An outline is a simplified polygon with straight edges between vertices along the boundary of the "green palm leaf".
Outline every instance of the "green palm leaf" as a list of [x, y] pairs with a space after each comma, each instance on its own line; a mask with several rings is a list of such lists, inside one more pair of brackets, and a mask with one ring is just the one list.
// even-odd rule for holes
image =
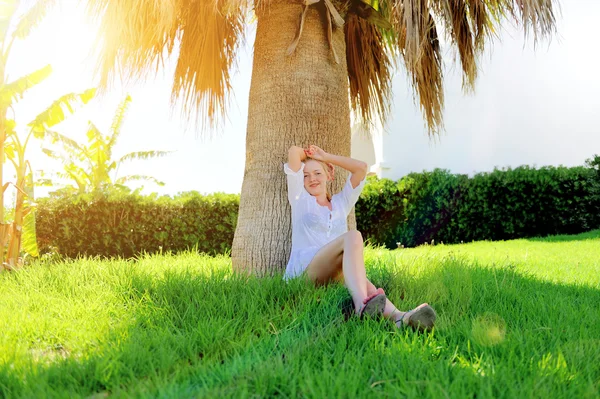
[[35, 208], [28, 208], [28, 210], [24, 217], [23, 222], [23, 230], [21, 238], [22, 242], [21, 245], [21, 249], [29, 255], [34, 257], [38, 257], [39, 255], [38, 247], [36, 237]]
[[[103, 171], [105, 171], [109, 168], [107, 164], [111, 157], [111, 150], [108, 146], [108, 137], [105, 137], [99, 129], [91, 122], [89, 121], [87, 134], [88, 144], [85, 148], [88, 156], [92, 163], [98, 171], [99, 175], [104, 175]], [[104, 181], [104, 178], [100, 179]]]
[[16, 153], [15, 144], [14, 142], [8, 142], [10, 143], [5, 143], [4, 150], [6, 158], [11, 161], [15, 161], [15, 157]]
[[23, 98], [23, 94], [32, 87], [40, 83], [50, 76], [53, 68], [49, 65], [48, 65], [36, 71], [0, 87], [0, 107], [8, 107], [13, 103]]
[[5, 134], [7, 138], [14, 134], [16, 134], [16, 131], [14, 130], [16, 126], [16, 123], [14, 119], [7, 119], [5, 123], [6, 134], [5, 132]]
[[59, 160], [62, 159], [61, 156], [54, 151], [51, 150], [47, 148], [42, 148], [42, 152], [48, 156], [53, 159]]
[[[78, 143], [74, 140], [62, 134], [55, 131], [49, 130], [45, 130], [45, 136], [51, 139], [52, 142], [55, 143], [57, 142], [63, 145], [63, 147], [67, 149], [76, 151], [76, 152], [80, 153], [84, 152], [84, 148]], [[47, 149], [43, 149], [44, 152], [52, 152]], [[53, 151], [52, 155], [48, 153], [47, 155], [51, 156], [56, 155]]]
[[91, 175], [84, 169], [77, 165], [72, 163], [64, 166], [64, 169], [66, 173], [66, 177], [75, 181], [79, 189], [80, 193], [84, 193], [88, 187], [93, 185], [93, 179]]
[[113, 119], [111, 130], [112, 135], [105, 135], [90, 121], [86, 134], [87, 140], [86, 144], [79, 143], [60, 133], [50, 130], [45, 130], [44, 136], [54, 144], [60, 144], [63, 151], [59, 152], [46, 148], [41, 149], [49, 157], [61, 160], [65, 173], [58, 176], [76, 181], [80, 193], [89, 192], [97, 192], [128, 181], [139, 180], [151, 181], [161, 185], [165, 184], [152, 177], [139, 175], [123, 177], [113, 182], [111, 178], [111, 172], [117, 169], [116, 176], [120, 163], [133, 160], [144, 160], [161, 157], [171, 153], [170, 151], [139, 151], [126, 154], [117, 161], [112, 160], [112, 150], [118, 138], [127, 108], [132, 99], [128, 95], [120, 105]]
[[119, 105], [116, 113], [113, 119], [110, 129], [110, 137], [108, 145], [111, 149], [120, 135], [122, 125], [127, 111], [132, 100], [131, 96], [127, 95], [125, 99]]
[[31, 166], [28, 161], [27, 165], [30, 172], [25, 177], [25, 183], [23, 187], [27, 197], [24, 202], [23, 207], [23, 215], [21, 243], [21, 250], [33, 257], [38, 257], [39, 255], [37, 241], [35, 213], [36, 213], [36, 205], [33, 201], [33, 187], [34, 189], [33, 175], [31, 171]]
[[117, 179], [114, 184], [123, 184], [130, 181], [150, 181], [160, 186], [164, 186], [165, 184], [164, 182], [160, 181], [155, 178], [150, 176], [140, 175], [128, 175], [130, 176], [125, 176]]
[[87, 103], [95, 96], [96, 90], [95, 88], [86, 90], [82, 93], [71, 93], [63, 96], [54, 102], [45, 110], [41, 113], [31, 122], [28, 125], [32, 130], [37, 138], [43, 138], [48, 128], [49, 128], [65, 120], [66, 117], [74, 112], [77, 107]]
[[172, 153], [174, 151], [140, 151], [136, 152], [132, 152], [125, 155], [120, 158], [117, 162], [119, 164], [126, 161], [133, 160], [146, 160], [150, 159], [163, 157], [167, 155]]
[[23, 202], [23, 215], [21, 243], [21, 250], [34, 257], [38, 257], [39, 255], [37, 240], [35, 215], [37, 206], [33, 200], [34, 188], [33, 174], [32, 172], [31, 165], [27, 160], [27, 168], [29, 171], [24, 178], [23, 190], [25, 191], [25, 198]]

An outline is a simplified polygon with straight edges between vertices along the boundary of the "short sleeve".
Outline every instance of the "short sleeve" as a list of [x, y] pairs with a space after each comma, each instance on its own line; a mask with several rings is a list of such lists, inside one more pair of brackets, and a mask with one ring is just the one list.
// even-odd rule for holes
[[352, 187], [351, 179], [351, 175], [349, 175], [345, 184], [341, 192], [336, 195], [339, 199], [342, 208], [345, 215], [347, 216], [352, 208], [356, 203], [361, 193], [366, 182], [366, 177], [360, 182], [356, 188]]
[[284, 165], [284, 171], [286, 175], [287, 179], [288, 195], [288, 200], [292, 206], [300, 197], [304, 190], [304, 168], [305, 164], [301, 163], [300, 169], [296, 172], [292, 171], [287, 162]]

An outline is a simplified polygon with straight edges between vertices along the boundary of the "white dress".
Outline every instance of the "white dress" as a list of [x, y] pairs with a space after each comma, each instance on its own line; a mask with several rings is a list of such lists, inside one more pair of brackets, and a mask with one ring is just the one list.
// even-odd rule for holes
[[352, 188], [349, 176], [341, 192], [332, 196], [331, 200], [332, 210], [330, 211], [328, 207], [319, 205], [315, 197], [309, 194], [304, 187], [304, 162], [297, 172], [293, 172], [285, 162], [284, 169], [287, 177], [288, 197], [292, 210], [292, 250], [284, 277], [286, 279], [292, 278], [302, 274], [319, 249], [344, 233], [348, 231], [346, 218], [355, 204], [365, 184], [366, 179], [362, 180], [356, 188]]

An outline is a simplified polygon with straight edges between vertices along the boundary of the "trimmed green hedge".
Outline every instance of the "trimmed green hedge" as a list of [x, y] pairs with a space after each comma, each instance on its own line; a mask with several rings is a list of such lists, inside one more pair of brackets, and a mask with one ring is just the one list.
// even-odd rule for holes
[[396, 182], [388, 179], [379, 179], [373, 176], [368, 177], [368, 182], [355, 208], [357, 224], [357, 228], [367, 240], [376, 245], [384, 245], [389, 248], [395, 248], [399, 245], [410, 246], [418, 245], [424, 242], [429, 242], [436, 236], [440, 229], [448, 223], [457, 202], [462, 194], [467, 176], [450, 174], [447, 170], [436, 169], [432, 172], [412, 173]]
[[[370, 177], [356, 206], [357, 228], [370, 243], [396, 248], [398, 243], [408, 247], [432, 242], [454, 243], [476, 240], [501, 240], [557, 234], [574, 234], [600, 227], [600, 156], [587, 161], [586, 167], [546, 167], [535, 169], [527, 166], [478, 174], [471, 178], [439, 169], [430, 172], [412, 173], [397, 181]], [[143, 196], [133, 193], [113, 193], [104, 197], [46, 198], [40, 200], [36, 218], [38, 241], [41, 253], [56, 253], [69, 257], [89, 255], [132, 257], [142, 252], [177, 251], [193, 248], [211, 254], [230, 252], [238, 213], [239, 195], [229, 194], [201, 195], [194, 191], [174, 197]]]
[[81, 255], [119, 256], [129, 258], [143, 252], [178, 251], [193, 248], [210, 254], [225, 253], [230, 251], [236, 224], [239, 204], [239, 196], [232, 194], [214, 194], [203, 196], [196, 192], [190, 192], [174, 197], [143, 196], [136, 194], [118, 194], [114, 193], [104, 197], [85, 196], [74, 198], [45, 198], [40, 200], [36, 216], [36, 224], [38, 243], [41, 253], [55, 252], [68, 257], [75, 257]]
[[356, 206], [357, 227], [371, 243], [396, 249], [397, 245], [414, 246], [432, 242], [458, 243], [462, 241], [483, 240], [499, 240], [560, 234], [574, 234], [600, 227], [600, 204], [597, 193], [600, 185], [600, 174], [591, 167], [544, 167], [539, 169], [523, 166], [516, 168], [476, 174], [472, 179], [464, 175], [454, 175], [445, 170], [410, 174], [396, 182], [370, 177], [368, 185]]

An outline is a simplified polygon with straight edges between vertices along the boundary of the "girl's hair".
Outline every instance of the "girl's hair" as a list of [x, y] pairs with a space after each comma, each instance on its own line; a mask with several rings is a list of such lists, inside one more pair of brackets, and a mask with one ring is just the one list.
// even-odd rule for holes
[[[312, 161], [318, 162], [322, 167], [327, 177], [327, 182], [332, 181], [333, 181], [335, 170], [334, 166], [332, 164], [328, 163], [309, 157], [307, 157], [306, 160], [307, 161], [311, 160]], [[329, 187], [326, 183], [326, 196], [329, 202], [330, 200], [331, 202], [331, 197], [332, 197], [330, 193]]]

